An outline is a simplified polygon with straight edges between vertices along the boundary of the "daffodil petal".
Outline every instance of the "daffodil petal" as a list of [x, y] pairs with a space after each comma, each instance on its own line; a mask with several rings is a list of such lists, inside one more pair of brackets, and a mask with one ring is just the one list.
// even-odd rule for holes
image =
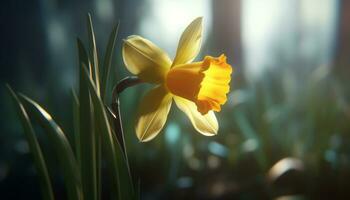
[[162, 83], [171, 65], [171, 60], [165, 52], [150, 41], [139, 36], [129, 36], [124, 42], [122, 50], [123, 59], [127, 69], [133, 74], [138, 76], [141, 79], [146, 82], [155, 83]]
[[194, 20], [185, 30], [182, 35], [179, 42], [175, 58], [173, 62], [172, 66], [174, 66], [187, 63], [192, 62], [199, 52], [201, 46], [202, 34], [202, 17], [199, 17]]
[[212, 136], [217, 134], [218, 130], [218, 122], [215, 115], [213, 111], [209, 111], [207, 114], [203, 115], [199, 112], [198, 111], [196, 105], [192, 102], [188, 100], [181, 97], [175, 96], [174, 95], [174, 100], [179, 109], [183, 111], [188, 117], [197, 131], [206, 136]]
[[136, 132], [138, 139], [142, 142], [148, 141], [152, 139], [160, 132], [163, 127], [165, 123], [171, 106], [172, 100], [172, 95], [166, 91], [166, 89], [162, 86], [158, 86], [151, 90], [145, 95], [140, 103], [137, 120], [136, 127]]

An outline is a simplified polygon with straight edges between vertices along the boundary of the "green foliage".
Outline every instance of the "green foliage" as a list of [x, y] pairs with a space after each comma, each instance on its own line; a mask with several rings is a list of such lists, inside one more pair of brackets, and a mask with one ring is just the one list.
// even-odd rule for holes
[[[113, 137], [113, 133], [105, 109], [104, 105], [96, 90], [96, 86], [93, 84], [93, 80], [88, 76], [88, 72], [86, 70], [85, 77], [88, 81], [89, 89], [91, 95], [92, 103], [94, 107], [95, 114], [97, 121], [97, 126], [100, 131], [103, 143], [103, 147], [106, 149], [108, 161], [109, 159], [112, 163], [110, 168], [113, 177], [112, 190], [119, 191], [119, 199], [132, 199], [133, 193], [133, 188], [129, 186], [132, 186], [131, 181], [129, 173], [128, 166], [123, 155], [121, 147], [117, 140]], [[123, 177], [123, 183], [119, 183], [118, 177]]]
[[[234, 131], [240, 134], [242, 138], [242, 145], [245, 149], [245, 141], [255, 141], [253, 152], [262, 170], [266, 171], [279, 160], [286, 157], [295, 157], [301, 159], [308, 169], [313, 169], [313, 173], [318, 173], [318, 170], [325, 161], [326, 153], [344, 150], [338, 154], [347, 153], [345, 148], [340, 148], [340, 143], [335, 146], [333, 141], [341, 140], [344, 145], [349, 139], [348, 134], [349, 128], [348, 124], [349, 118], [346, 113], [346, 100], [345, 91], [349, 88], [344, 84], [340, 84], [335, 75], [325, 66], [322, 66], [310, 71], [303, 69], [302, 74], [298, 70], [291, 68], [274, 69], [274, 71], [267, 71], [258, 82], [247, 84], [243, 89], [236, 89], [233, 93], [231, 98], [235, 102], [229, 114], [234, 119], [235, 125]], [[249, 151], [249, 148], [243, 151]]]
[[79, 168], [72, 149], [64, 133], [60, 127], [56, 123], [50, 115], [39, 105], [35, 102], [24, 95], [20, 95], [21, 101], [30, 112], [31, 116], [35, 117], [48, 136], [49, 141], [53, 147], [57, 157], [64, 176], [66, 188], [68, 192], [69, 199], [83, 199], [82, 193], [82, 189], [81, 178]]
[[118, 23], [113, 29], [111, 33], [108, 42], [108, 46], [107, 44], [106, 51], [103, 66], [103, 73], [101, 81], [101, 96], [105, 101], [103, 102], [106, 102], [106, 92], [108, 87], [108, 83], [110, 75], [110, 70], [111, 68], [113, 55], [116, 41], [117, 34], [119, 29], [119, 21]]
[[87, 51], [82, 43], [78, 38], [77, 43], [79, 58], [79, 89], [78, 94], [73, 90], [74, 141], [70, 145], [64, 132], [57, 124], [48, 112], [43, 109], [38, 103], [23, 95], [18, 95], [9, 88], [11, 94], [22, 123], [26, 137], [33, 155], [40, 179], [44, 199], [54, 199], [54, 195], [44, 157], [33, 128], [30, 119], [34, 118], [40, 125], [46, 134], [59, 162], [59, 167], [63, 174], [64, 180], [66, 187], [68, 199], [73, 200], [86, 199], [97, 200], [102, 198], [101, 191], [101, 160], [106, 158], [107, 169], [110, 170], [111, 178], [110, 196], [114, 199], [135, 199], [136, 196], [128, 166], [127, 160], [122, 152], [122, 148], [114, 135], [119, 133], [114, 133], [112, 120], [108, 118], [104, 103], [106, 103], [105, 96], [107, 92], [109, 75], [114, 52], [114, 47], [118, 29], [118, 24], [113, 30], [110, 36], [107, 46], [102, 69], [100, 68], [93, 26], [91, 16], [88, 14], [88, 24], [89, 48]]
[[24, 131], [27, 140], [30, 148], [31, 149], [34, 160], [39, 175], [40, 181], [40, 183], [42, 190], [43, 199], [52, 200], [54, 199], [54, 196], [52, 187], [45, 161], [44, 162], [43, 154], [37, 139], [32, 125], [28, 115], [25, 109], [22, 104], [18, 98], [17, 94], [12, 90], [10, 86], [7, 86], [13, 100], [15, 104], [17, 112], [20, 118]]

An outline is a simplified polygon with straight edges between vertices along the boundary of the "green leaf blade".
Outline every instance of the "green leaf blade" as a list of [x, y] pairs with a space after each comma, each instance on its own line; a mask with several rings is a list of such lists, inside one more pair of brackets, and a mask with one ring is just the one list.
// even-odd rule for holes
[[[112, 132], [104, 105], [102, 101], [98, 95], [95, 86], [92, 79], [88, 79], [88, 84], [91, 97], [94, 106], [97, 123], [100, 131], [104, 149], [105, 149], [106, 155], [109, 162], [109, 167], [112, 171], [112, 191], [118, 190], [119, 199], [135, 199], [135, 196], [130, 174], [128, 168], [127, 164], [120, 146]], [[88, 77], [88, 73], [86, 70], [85, 77]]]
[[15, 93], [8, 84], [7, 86], [8, 90], [11, 95], [12, 99], [14, 103], [18, 114], [20, 118], [21, 123], [23, 127], [27, 142], [28, 142], [30, 150], [34, 159], [35, 166], [36, 166], [39, 177], [39, 180], [43, 197], [43, 199], [54, 200], [54, 195], [49, 175], [43, 155], [38, 141], [37, 140], [36, 136], [28, 115], [25, 109]]
[[[85, 75], [85, 69], [91, 73], [91, 68], [89, 60], [85, 49], [81, 41], [78, 39], [79, 63], [79, 69], [80, 73], [79, 82], [79, 115], [80, 147], [80, 166], [82, 177], [82, 181], [83, 187], [84, 197], [89, 200], [95, 200], [98, 198], [98, 194], [97, 189], [99, 188], [97, 180], [98, 167], [97, 165], [96, 138], [96, 134], [94, 130], [93, 121], [93, 108], [91, 104], [91, 100]], [[90, 66], [88, 69], [87, 66]]]
[[107, 46], [103, 64], [103, 72], [101, 82], [101, 96], [105, 103], [106, 101], [106, 95], [109, 82], [109, 76], [112, 63], [116, 40], [119, 28], [119, 21], [118, 23], [113, 29], [109, 37], [108, 44]]
[[64, 133], [60, 127], [56, 123], [52, 118], [50, 114], [34, 101], [24, 95], [19, 95], [20, 99], [23, 103], [25, 108], [27, 108], [34, 117], [35, 117], [47, 134], [49, 140], [53, 147], [55, 152], [58, 157], [59, 163], [62, 169], [63, 174], [66, 187], [68, 194], [68, 198], [71, 200], [82, 200], [83, 198], [80, 173], [77, 162], [74, 157], [74, 153]]
[[88, 35], [90, 47], [90, 55], [92, 62], [92, 69], [93, 79], [96, 86], [96, 90], [99, 95], [100, 93], [100, 72], [98, 60], [98, 56], [97, 51], [96, 42], [93, 25], [91, 16], [89, 13], [87, 17], [88, 19]]
[[79, 99], [75, 91], [73, 90], [72, 89], [72, 94], [73, 100], [72, 98], [73, 104], [72, 102], [73, 108], [73, 116], [74, 134], [74, 147], [75, 153], [79, 167], [81, 164], [81, 149], [80, 126], [80, 116], [79, 109], [80, 111]]

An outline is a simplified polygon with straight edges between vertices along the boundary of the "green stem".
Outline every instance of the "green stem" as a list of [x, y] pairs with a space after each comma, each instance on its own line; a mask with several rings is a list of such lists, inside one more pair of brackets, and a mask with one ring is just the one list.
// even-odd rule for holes
[[117, 137], [122, 147], [122, 149], [126, 159], [127, 159], [126, 150], [125, 139], [124, 134], [120, 109], [120, 102], [119, 97], [121, 92], [123, 92], [126, 88], [134, 86], [143, 82], [138, 78], [134, 76], [130, 76], [123, 79], [117, 83], [113, 90], [112, 97], [112, 105], [111, 103], [112, 110], [114, 114], [115, 119], [114, 120], [114, 130]]

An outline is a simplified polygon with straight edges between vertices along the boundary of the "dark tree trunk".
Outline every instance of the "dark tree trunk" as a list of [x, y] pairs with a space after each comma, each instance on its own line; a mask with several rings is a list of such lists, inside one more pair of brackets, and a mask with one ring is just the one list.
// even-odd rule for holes
[[228, 61], [234, 68], [235, 77], [234, 80], [236, 86], [242, 83], [244, 75], [243, 76], [242, 61], [241, 38], [241, 0], [222, 0], [218, 1], [212, 0], [213, 18], [213, 47], [214, 51], [218, 54], [225, 53], [228, 59]]
[[344, 78], [349, 75], [350, 69], [350, 36], [350, 24], [349, 26], [350, 18], [350, 1], [343, 0], [340, 2], [339, 11], [339, 16], [338, 33], [336, 50], [335, 55], [335, 72]]

